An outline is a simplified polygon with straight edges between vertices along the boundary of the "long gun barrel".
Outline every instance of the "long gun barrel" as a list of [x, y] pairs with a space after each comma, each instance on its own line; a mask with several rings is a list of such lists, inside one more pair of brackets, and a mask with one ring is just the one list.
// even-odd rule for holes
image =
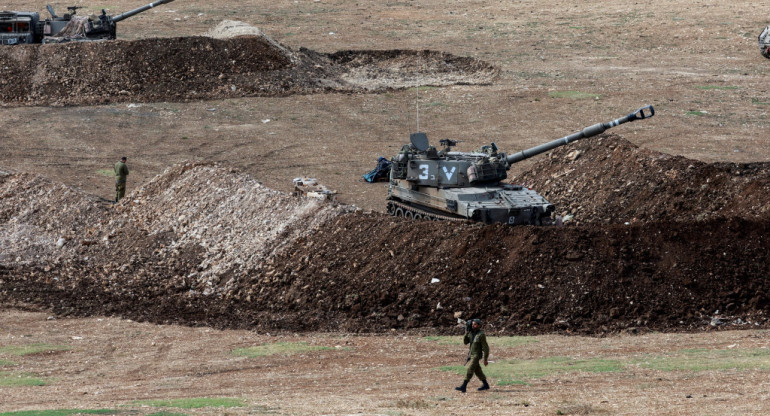
[[129, 11], [116, 16], [112, 17], [112, 21], [116, 23], [125, 19], [133, 16], [137, 14], [145, 11], [154, 7], [174, 1], [175, 0], [160, 0], [149, 4]]
[[654, 115], [654, 109], [652, 105], [648, 105], [637, 110], [625, 116], [606, 123], [598, 123], [588, 127], [580, 131], [556, 140], [539, 145], [508, 156], [506, 159], [511, 164], [515, 163], [558, 147], [580, 139], [592, 137], [602, 133], [608, 129], [627, 122], [649, 118]]

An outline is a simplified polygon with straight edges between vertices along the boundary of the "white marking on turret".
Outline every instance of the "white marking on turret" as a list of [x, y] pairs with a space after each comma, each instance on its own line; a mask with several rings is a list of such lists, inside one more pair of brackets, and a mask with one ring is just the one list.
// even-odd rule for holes
[[448, 181], [451, 181], [451, 179], [453, 175], [456, 171], [456, 166], [454, 166], [451, 168], [451, 172], [449, 171], [448, 170], [446, 166], [444, 166], [443, 169]]

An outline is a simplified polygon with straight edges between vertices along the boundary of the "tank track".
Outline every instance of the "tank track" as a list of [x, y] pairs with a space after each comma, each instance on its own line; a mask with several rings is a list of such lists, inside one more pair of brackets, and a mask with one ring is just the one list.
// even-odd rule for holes
[[392, 216], [402, 217], [410, 219], [421, 220], [442, 221], [465, 222], [470, 222], [467, 219], [454, 217], [432, 213], [398, 201], [390, 200], [387, 204], [387, 213]]

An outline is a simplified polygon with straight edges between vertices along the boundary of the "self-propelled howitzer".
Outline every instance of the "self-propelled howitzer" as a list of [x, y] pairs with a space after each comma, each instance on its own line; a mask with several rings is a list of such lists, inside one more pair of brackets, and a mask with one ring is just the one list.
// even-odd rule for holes
[[39, 13], [35, 12], [28, 12], [6, 11], [0, 12], [0, 44], [7, 45], [43, 43], [58, 43], [72, 41], [87, 41], [116, 39], [116, 26], [118, 22], [154, 7], [174, 1], [175, 0], [159, 0], [154, 2], [115, 16], [107, 15], [103, 8], [100, 15], [84, 16], [76, 15], [77, 11], [81, 6], [67, 6], [68, 13], [57, 15], [52, 6], [48, 4], [47, 9], [52, 17], [41, 20]]
[[474, 152], [455, 152], [450, 149], [459, 142], [447, 139], [439, 141], [443, 148], [439, 150], [429, 144], [426, 134], [421, 132], [410, 134], [410, 144], [403, 146], [399, 154], [392, 158], [387, 209], [390, 215], [418, 219], [471, 220], [486, 223], [495, 223], [543, 225], [552, 223], [553, 205], [536, 192], [523, 186], [503, 183], [512, 164], [583, 138], [592, 137], [620, 124], [652, 117], [655, 109], [651, 106], [645, 106], [625, 116], [606, 123], [598, 123], [572, 134], [511, 155], [500, 152], [494, 142]]
[[160, 5], [172, 2], [173, 0], [159, 0], [115, 16], [107, 15], [103, 8], [99, 16], [75, 16], [76, 7], [67, 7], [73, 12], [70, 14], [65, 14], [63, 18], [56, 16], [49, 5], [48, 10], [52, 14], [52, 18], [46, 20], [46, 24], [44, 28], [44, 34], [43, 43], [56, 43], [70, 41], [97, 40], [107, 40], [116, 39], [116, 31], [117, 23], [125, 19]]

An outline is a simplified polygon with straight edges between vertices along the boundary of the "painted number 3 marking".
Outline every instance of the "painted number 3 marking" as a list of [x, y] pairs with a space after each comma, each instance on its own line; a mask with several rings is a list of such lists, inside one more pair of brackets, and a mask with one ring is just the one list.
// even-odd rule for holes
[[420, 176], [419, 174], [419, 179], [423, 180], [427, 180], [429, 177], [429, 165], [425, 164], [421, 164], [418, 168], [421, 172]]

